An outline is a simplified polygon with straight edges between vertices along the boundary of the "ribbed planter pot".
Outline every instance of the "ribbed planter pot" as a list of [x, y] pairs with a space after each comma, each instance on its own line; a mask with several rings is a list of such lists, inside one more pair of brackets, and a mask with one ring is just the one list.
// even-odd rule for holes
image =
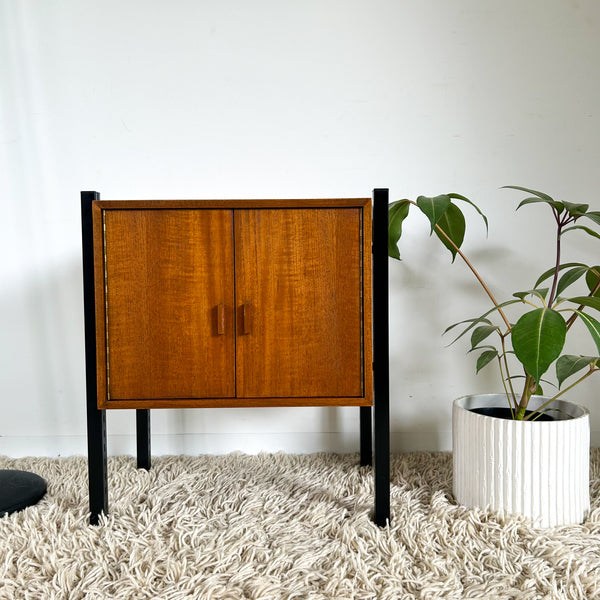
[[[521, 514], [532, 519], [538, 527], [548, 527], [582, 523], [589, 511], [589, 461], [590, 439], [589, 412], [585, 408], [559, 399], [551, 405], [553, 421], [516, 421], [478, 414], [473, 409], [506, 406], [506, 397], [501, 394], [464, 396], [453, 403], [453, 489], [455, 500], [462, 505], [511, 514]], [[533, 396], [529, 405], [530, 410], [540, 406], [548, 399]]]

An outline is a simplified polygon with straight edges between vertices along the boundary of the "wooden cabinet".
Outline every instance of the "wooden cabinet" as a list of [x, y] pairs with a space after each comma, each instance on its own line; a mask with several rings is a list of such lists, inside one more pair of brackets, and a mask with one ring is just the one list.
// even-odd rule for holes
[[[385, 526], [390, 514], [389, 473], [389, 423], [387, 241], [388, 189], [374, 189], [372, 236], [371, 199], [180, 201], [101, 201], [97, 192], [81, 192], [90, 522], [97, 525], [101, 513], [108, 513], [106, 409], [136, 409], [137, 467], [150, 469], [150, 408], [173, 408], [261, 406], [360, 406], [360, 465], [374, 465], [374, 521]], [[375, 417], [373, 441], [371, 406]], [[373, 348], [372, 328], [377, 339]]]
[[341, 405], [368, 406], [372, 404], [371, 279], [371, 199], [239, 201], [99, 201], [93, 202], [98, 409], [113, 408]]

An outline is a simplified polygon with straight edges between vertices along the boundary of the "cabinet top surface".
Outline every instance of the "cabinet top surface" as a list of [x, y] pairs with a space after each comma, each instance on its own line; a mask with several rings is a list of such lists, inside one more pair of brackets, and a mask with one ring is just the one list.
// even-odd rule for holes
[[205, 209], [220, 208], [231, 209], [236, 208], [240, 209], [251, 208], [299, 208], [362, 207], [370, 205], [371, 198], [329, 198], [327, 199], [250, 199], [208, 200], [192, 199], [184, 200], [180, 199], [166, 200], [97, 200], [92, 203], [100, 209], [171, 209], [175, 208], [190, 209]]

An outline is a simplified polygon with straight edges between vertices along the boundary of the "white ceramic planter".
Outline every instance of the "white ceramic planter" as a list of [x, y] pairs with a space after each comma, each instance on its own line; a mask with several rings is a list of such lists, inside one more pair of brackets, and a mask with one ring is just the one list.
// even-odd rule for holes
[[[453, 489], [456, 502], [471, 507], [521, 514], [531, 518], [538, 527], [546, 527], [582, 523], [589, 511], [589, 454], [590, 440], [589, 413], [586, 408], [558, 399], [551, 407], [560, 411], [551, 413], [559, 420], [543, 422], [539, 421], [515, 421], [480, 415], [469, 410], [474, 408], [506, 406], [506, 397], [500, 394], [459, 397], [453, 404]], [[533, 396], [530, 402], [530, 409], [540, 406], [548, 399]]]

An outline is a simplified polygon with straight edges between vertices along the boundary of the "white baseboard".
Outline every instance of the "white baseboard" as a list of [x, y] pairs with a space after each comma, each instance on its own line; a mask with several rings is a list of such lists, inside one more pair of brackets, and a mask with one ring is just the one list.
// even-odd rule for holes
[[[211, 454], [220, 455], [238, 451], [249, 454], [281, 452], [303, 454], [323, 452], [342, 453], [354, 453], [359, 451], [359, 434], [335, 433], [295, 433], [251, 434], [247, 433], [223, 434], [153, 434], [151, 440], [152, 454], [156, 456], [185, 454], [190, 455]], [[87, 447], [86, 436], [35, 436], [31, 437], [5, 436], [0, 437], [0, 455], [17, 458], [27, 456], [43, 456], [52, 457], [82, 455], [87, 455]], [[451, 432], [393, 432], [390, 437], [390, 445], [392, 453], [400, 453], [418, 451], [450, 451], [452, 447]], [[107, 435], [108, 455], [134, 455], [136, 451], [135, 435]], [[591, 447], [600, 447], [600, 431], [591, 433]]]
[[[289, 433], [181, 434], [153, 434], [151, 438], [151, 450], [153, 455], [186, 454], [190, 455], [211, 454], [221, 455], [237, 451], [250, 454], [256, 454], [262, 452], [281, 452], [302, 454], [322, 452], [345, 453], [359, 452], [359, 435], [343, 433], [317, 433], [313, 432], [301, 433]], [[36, 456], [58, 457], [59, 456], [87, 455], [86, 436], [41, 436], [29, 437], [7, 436], [0, 437], [0, 455], [13, 457]], [[450, 450], [451, 446], [450, 434], [425, 432], [414, 433], [392, 433], [390, 437], [391, 452]], [[136, 451], [135, 435], [112, 435], [108, 434], [107, 439], [108, 455], [134, 455]]]

